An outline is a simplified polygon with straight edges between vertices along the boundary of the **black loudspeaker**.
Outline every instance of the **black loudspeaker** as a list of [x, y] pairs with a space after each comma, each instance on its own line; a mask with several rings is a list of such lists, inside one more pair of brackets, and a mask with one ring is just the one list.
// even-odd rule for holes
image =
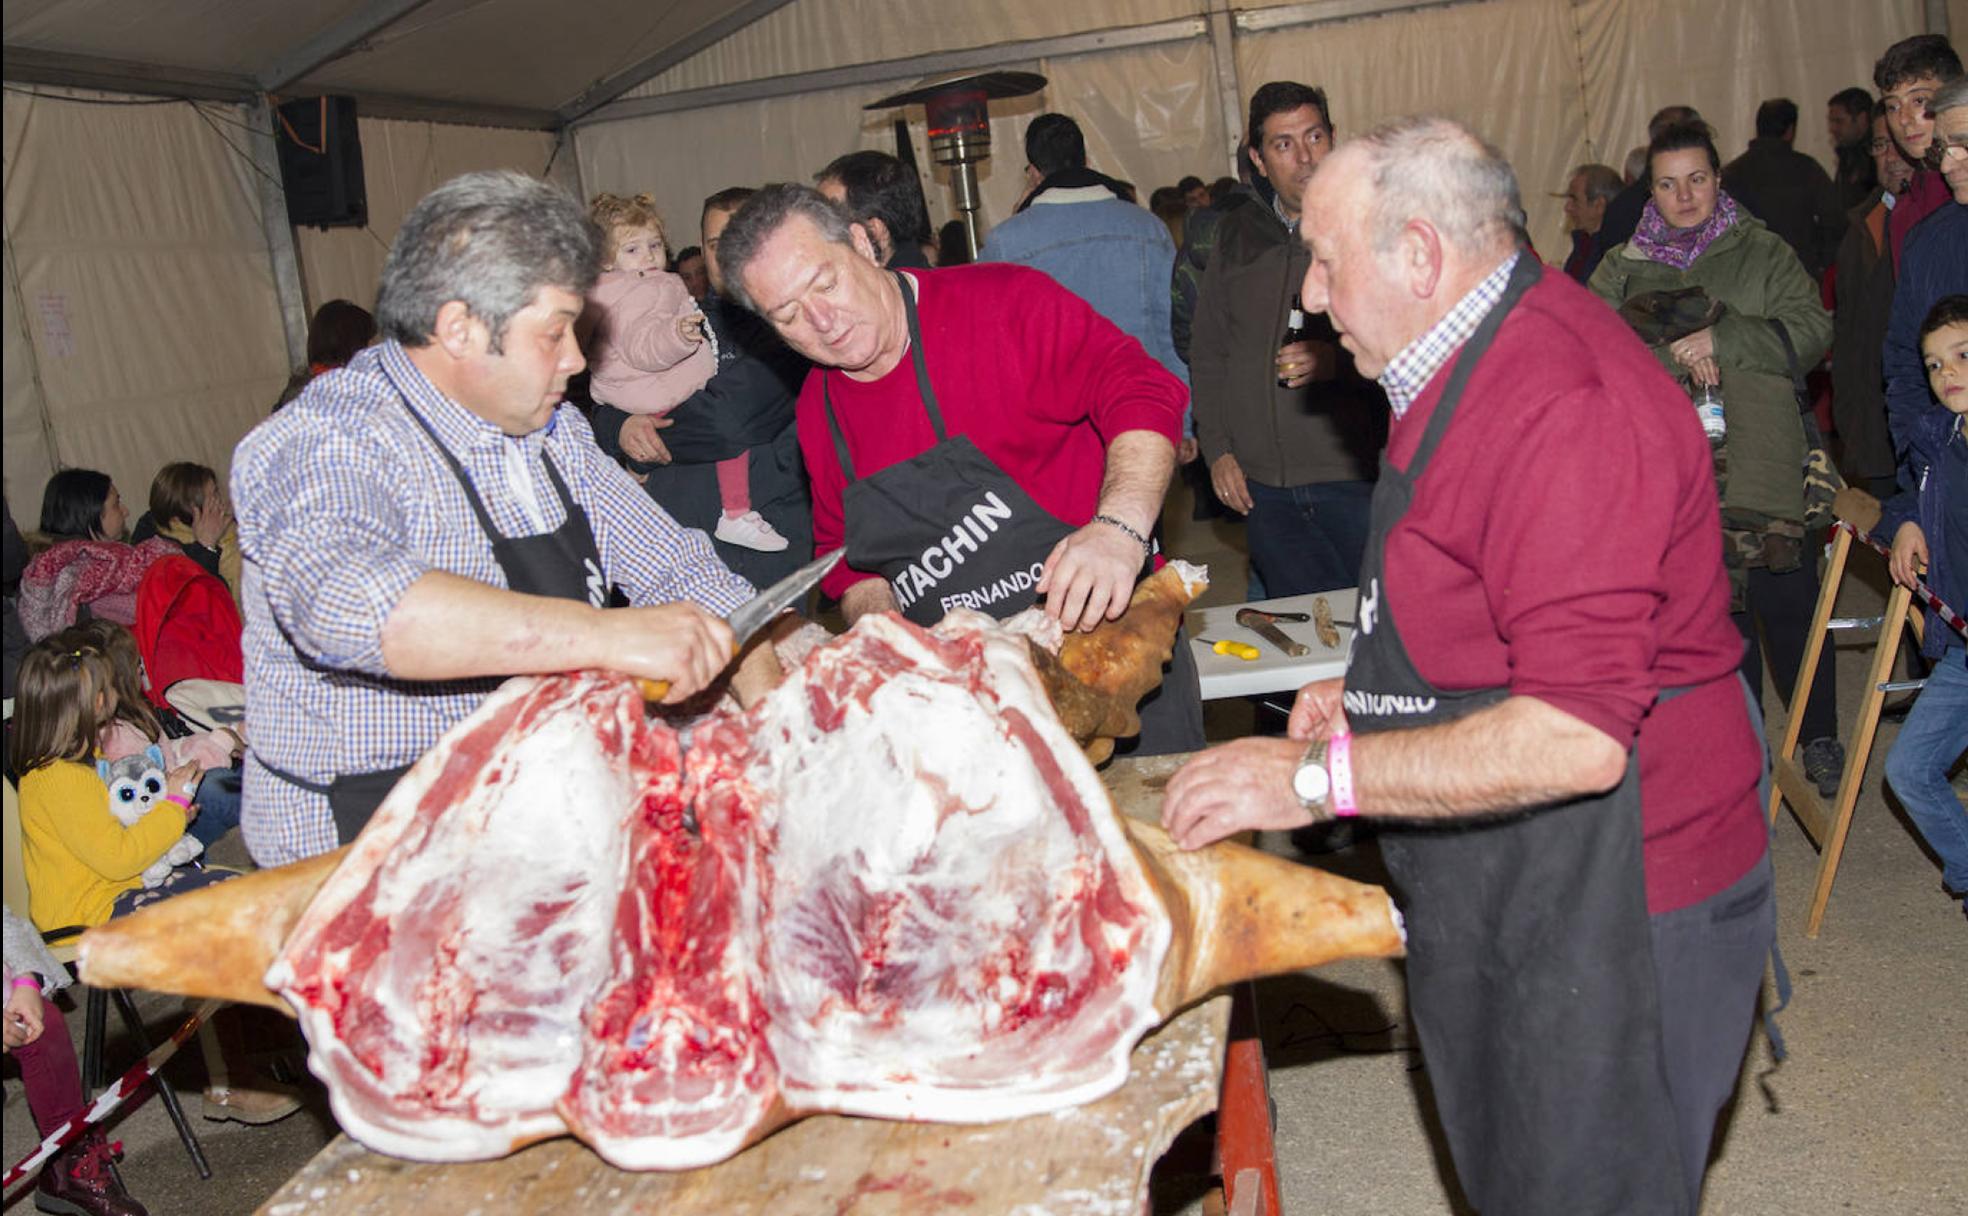
[[354, 97], [326, 96], [288, 101], [279, 106], [274, 117], [274, 131], [289, 220], [293, 226], [367, 226], [366, 193]]

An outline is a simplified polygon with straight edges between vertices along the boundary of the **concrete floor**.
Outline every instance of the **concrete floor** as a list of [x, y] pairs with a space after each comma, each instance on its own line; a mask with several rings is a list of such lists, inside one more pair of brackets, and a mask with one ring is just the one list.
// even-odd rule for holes
[[[1801, 924], [1815, 874], [1816, 851], [1787, 813], [1774, 832], [1783, 951], [1797, 989], [1781, 1023], [1792, 1057], [1772, 1073], [1765, 1042], [1757, 1036], [1708, 1185], [1705, 1210], [1715, 1213], [1892, 1213], [1896, 1216], [1954, 1216], [1968, 1208], [1968, 1071], [1962, 1045], [1968, 1042], [1968, 929], [1959, 904], [1940, 893], [1937, 867], [1883, 790], [1878, 764], [1898, 727], [1883, 725], [1820, 938], [1806, 939]], [[1356, 961], [1261, 984], [1260, 1014], [1272, 1070], [1281, 1187], [1287, 1212], [1424, 1216], [1460, 1212], [1426, 1112], [1426, 1072], [1411, 1047], [1399, 964]], [[330, 1139], [335, 1129], [320, 1090], [309, 1083], [311, 1106], [279, 1124], [258, 1128], [205, 1122], [197, 1114], [203, 1071], [194, 1046], [171, 1066], [215, 1172], [211, 1182], [198, 1181], [158, 1102], [147, 1101], [112, 1130], [126, 1144], [123, 1178], [154, 1215], [250, 1213]], [[1238, 525], [1190, 523], [1187, 492], [1177, 486], [1166, 518], [1171, 553], [1209, 564], [1214, 578], [1206, 603], [1242, 601], [1246, 566]], [[1200, 1210], [1201, 1132], [1184, 1143], [1157, 1179], [1157, 1212]], [[35, 1142], [19, 1084], [9, 1068], [5, 1091], [4, 1157], [17, 1161]], [[1843, 721], [1854, 712], [1870, 650], [1857, 639], [1838, 650]], [[1213, 741], [1250, 732], [1255, 712], [1249, 702], [1212, 703], [1207, 716]], [[1320, 860], [1327, 867], [1370, 879], [1379, 863], [1370, 843]], [[1840, 604], [1843, 615], [1878, 611], [1882, 592], [1853, 577]], [[142, 1005], [156, 1032], [168, 1031], [180, 1002], [147, 995]], [[1774, 740], [1784, 721], [1778, 700], [1766, 694]], [[131, 1060], [135, 1049], [112, 1035], [113, 1059]], [[28, 1213], [32, 1202], [17, 1192], [6, 1213]], [[272, 1018], [256, 1029], [277, 1037], [288, 1024]], [[79, 1012], [68, 1023], [79, 1044]]]

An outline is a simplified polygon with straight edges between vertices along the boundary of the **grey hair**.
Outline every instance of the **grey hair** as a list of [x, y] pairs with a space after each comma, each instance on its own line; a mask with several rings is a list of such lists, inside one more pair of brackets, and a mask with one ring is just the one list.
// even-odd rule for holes
[[1968, 75], [1959, 76], [1938, 88], [1926, 106], [1929, 115], [1935, 115], [1968, 105]]
[[1369, 211], [1369, 234], [1374, 250], [1384, 254], [1393, 249], [1405, 225], [1420, 218], [1430, 222], [1454, 248], [1467, 255], [1482, 255], [1500, 244], [1523, 245], [1526, 221], [1515, 173], [1502, 154], [1459, 123], [1446, 118], [1423, 115], [1396, 119], [1378, 126], [1352, 143], [1367, 155], [1373, 196]]
[[583, 296], [597, 279], [601, 236], [578, 201], [561, 188], [510, 170], [466, 174], [448, 181], [424, 197], [403, 221], [383, 267], [376, 312], [381, 333], [409, 348], [429, 345], [435, 334], [439, 309], [457, 300], [490, 330], [490, 351], [500, 354], [510, 318], [529, 304], [543, 287], [555, 287]]
[[1570, 177], [1583, 177], [1587, 201], [1609, 201], [1618, 195], [1625, 186], [1618, 170], [1600, 163], [1586, 163], [1575, 167]]
[[781, 182], [769, 184], [757, 190], [734, 214], [719, 237], [716, 255], [727, 295], [746, 309], [757, 312], [758, 307], [744, 287], [743, 275], [764, 243], [794, 215], [806, 217], [829, 243], [851, 244], [854, 220], [847, 210], [808, 185]]

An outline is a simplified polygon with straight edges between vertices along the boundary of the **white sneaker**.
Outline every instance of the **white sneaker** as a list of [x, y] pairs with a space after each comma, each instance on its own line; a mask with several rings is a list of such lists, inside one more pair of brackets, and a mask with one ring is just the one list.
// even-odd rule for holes
[[717, 539], [733, 545], [764, 552], [778, 552], [787, 549], [789, 542], [755, 511], [749, 511], [737, 517], [721, 516], [714, 533]]

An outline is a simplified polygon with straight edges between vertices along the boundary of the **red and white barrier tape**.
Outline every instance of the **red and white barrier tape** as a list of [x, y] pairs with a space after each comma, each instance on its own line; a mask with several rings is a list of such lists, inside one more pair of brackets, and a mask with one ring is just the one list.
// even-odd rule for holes
[[171, 1036], [109, 1086], [86, 1110], [72, 1117], [42, 1141], [38, 1148], [6, 1172], [0, 1190], [13, 1187], [16, 1182], [31, 1175], [50, 1158], [80, 1137], [89, 1126], [100, 1122], [117, 1109], [162, 1067], [196, 1031], [224, 1002], [210, 999], [197, 1007]]
[[[1935, 612], [1945, 624], [1964, 637], [1968, 637], [1968, 621], [1930, 589], [1923, 579], [1912, 588], [1913, 596]], [[1845, 530], [1883, 556], [1891, 558], [1891, 548], [1846, 521], [1838, 520], [1833, 528]]]

